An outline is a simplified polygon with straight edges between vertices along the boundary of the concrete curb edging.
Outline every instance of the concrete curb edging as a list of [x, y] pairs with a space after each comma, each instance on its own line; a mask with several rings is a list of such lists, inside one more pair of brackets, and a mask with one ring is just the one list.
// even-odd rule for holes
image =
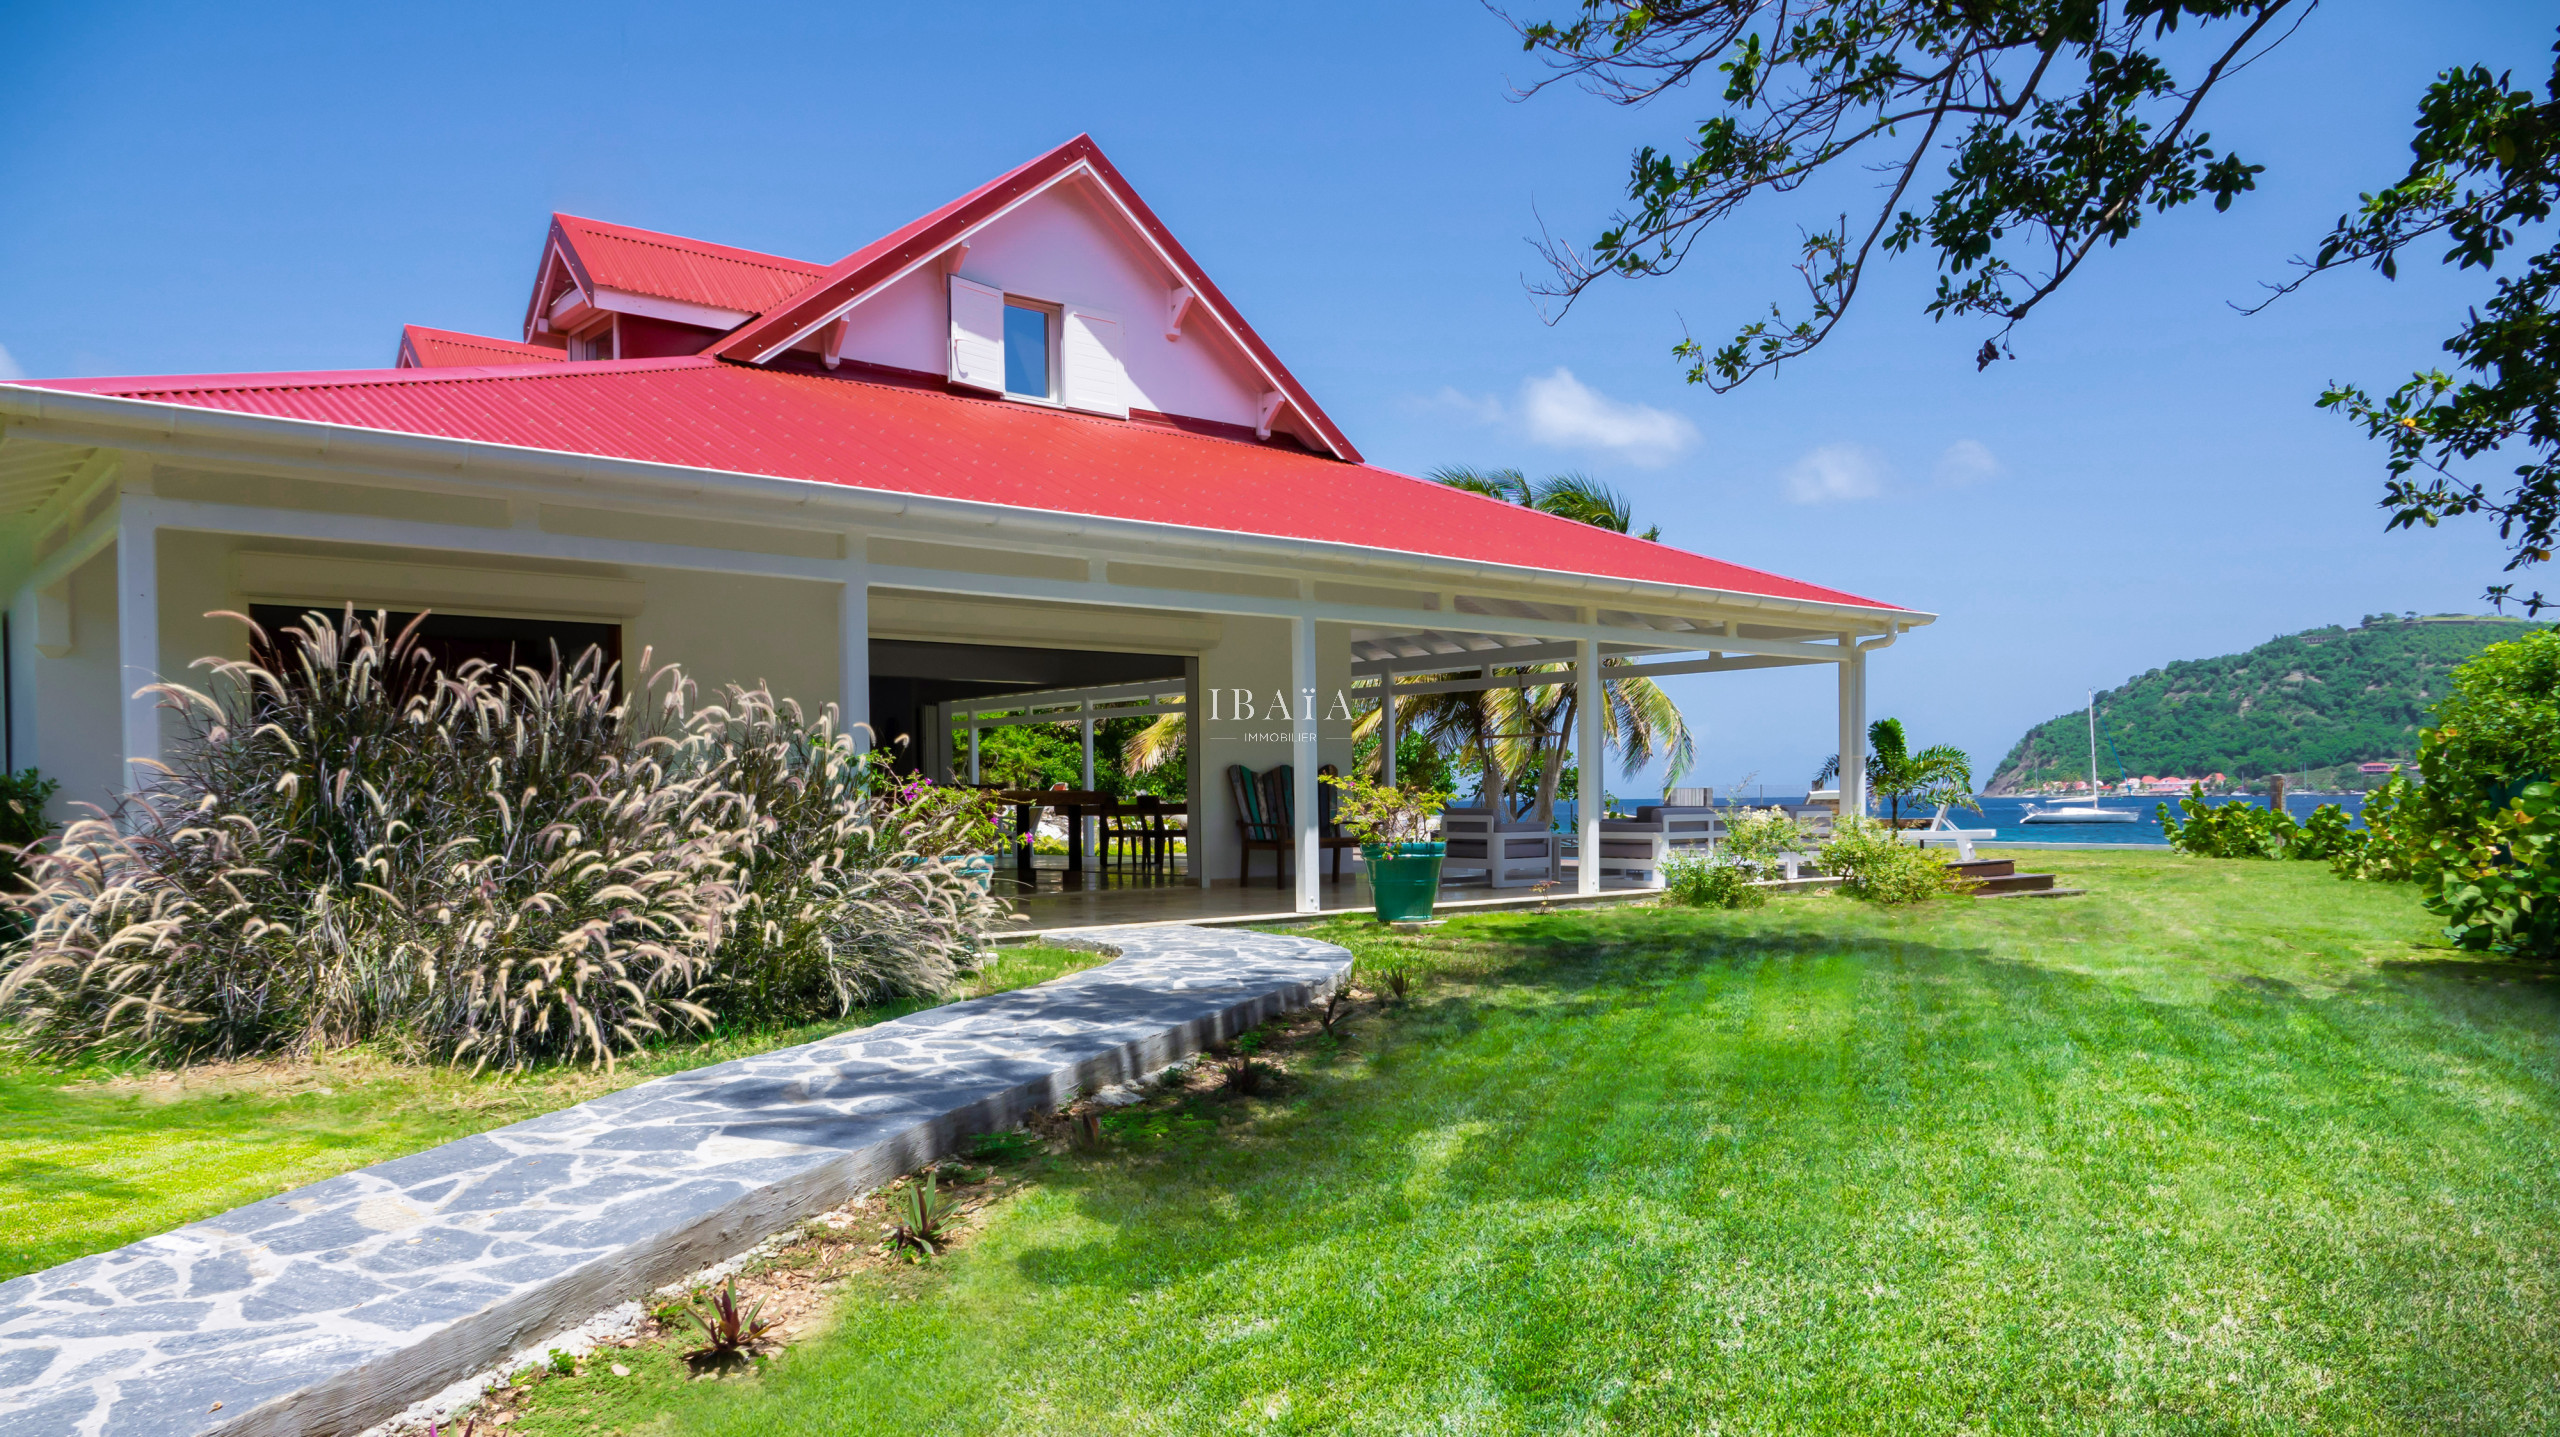
[[1136, 1077], [1329, 994], [1353, 964], [1347, 950], [1307, 938], [1230, 930], [1147, 928], [1077, 934], [1113, 961], [1036, 987], [955, 1003], [779, 1052], [668, 1076], [556, 1112], [343, 1175], [115, 1250], [0, 1284], [0, 1437], [342, 1437], [377, 1423], [545, 1337], [710, 1264], [946, 1154], [964, 1136], [1009, 1126], [1082, 1090]]

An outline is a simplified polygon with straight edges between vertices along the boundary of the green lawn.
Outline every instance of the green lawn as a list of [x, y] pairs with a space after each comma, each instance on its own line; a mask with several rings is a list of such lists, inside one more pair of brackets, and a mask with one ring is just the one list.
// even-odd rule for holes
[[[0, 1058], [0, 1280], [113, 1247], [341, 1172], [549, 1111], [652, 1077], [799, 1043], [915, 1010], [908, 1005], [863, 1012], [848, 1020], [788, 1030], [737, 1034], [645, 1053], [606, 1073], [575, 1067], [479, 1077], [441, 1067], [391, 1063], [361, 1049], [305, 1064], [262, 1064], [164, 1074], [78, 1069]], [[1034, 984], [1098, 961], [1092, 953], [1024, 944], [1006, 949], [997, 965], [969, 981], [965, 996]]]
[[584, 1376], [539, 1390], [514, 1431], [751, 1437], [884, 1432], [2516, 1433], [2560, 1431], [2560, 985], [2554, 974], [2447, 953], [2406, 890], [2340, 883], [2316, 865], [2218, 862], [2160, 854], [2032, 855], [2093, 890], [2087, 899], [1982, 901], [1887, 913], [1825, 895], [1740, 914], [1627, 909], [1468, 918], [1407, 938], [1348, 923], [1324, 930], [1373, 962], [1428, 970], [1412, 1002], [1299, 1050], [1294, 1088], [1271, 1100], [1196, 1099], [1123, 1117], [1107, 1151], [1036, 1160], [963, 1249], [930, 1267], [855, 1278], [838, 1323], [750, 1381], [678, 1384], [662, 1354], [632, 1354], [634, 1377]]

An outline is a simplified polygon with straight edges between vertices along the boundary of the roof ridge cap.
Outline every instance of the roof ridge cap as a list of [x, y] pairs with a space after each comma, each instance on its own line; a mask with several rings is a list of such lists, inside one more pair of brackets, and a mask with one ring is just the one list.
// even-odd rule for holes
[[647, 245], [666, 250], [681, 251], [688, 246], [725, 252], [708, 257], [771, 268], [808, 272], [813, 276], [826, 270], [828, 265], [729, 244], [554, 211], [554, 221], [569, 221], [617, 232], [609, 236], [630, 243]]

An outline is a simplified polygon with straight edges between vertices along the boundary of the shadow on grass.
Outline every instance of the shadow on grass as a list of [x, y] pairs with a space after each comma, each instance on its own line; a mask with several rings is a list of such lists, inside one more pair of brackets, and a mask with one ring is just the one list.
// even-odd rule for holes
[[[1231, 1097], [1190, 1098], [1176, 1110], [1184, 1119], [1252, 1117], [1249, 1128], [1175, 1119], [1155, 1141], [1052, 1160], [1036, 1174], [1041, 1184], [1072, 1197], [1081, 1219], [1101, 1229], [1063, 1247], [1037, 1246], [1010, 1259], [1023, 1281], [1048, 1289], [1162, 1287], [1235, 1261], [1241, 1246], [1258, 1262], [1279, 1260], [1348, 1231], [1411, 1220], [1416, 1212], [1398, 1193], [1424, 1178], [1457, 1204], [1535, 1202], [1599, 1184], [1588, 1130], [1618, 1115], [1617, 1095], [1634, 1108], [1693, 1101], [1680, 1090], [1703, 1081], [1687, 1053], [1659, 1042], [1661, 1028], [1691, 1013], [1668, 995], [1745, 976], [1786, 984], [1810, 966], [1854, 972], [1864, 964], [2086, 986], [2095, 980], [2002, 959], [1988, 949], [1830, 932], [1658, 933], [1579, 926], [1562, 933], [1468, 935], [1472, 970], [1462, 983], [1433, 987], [1378, 1015], [1339, 1049], [1308, 1052], [1283, 1101], [1241, 1110]], [[1555, 1235], [1605, 1265], [1646, 1266], [1653, 1243], [1603, 1204]], [[1755, 1055], [1819, 1083], [1831, 1034], [1783, 1032], [1755, 1036]], [[1449, 1113], [1416, 1113], [1400, 1086], [1416, 1063], [1428, 1063], [1436, 1102], [1468, 1093], [1460, 1129], [1484, 1128], [1449, 1150], [1437, 1141]], [[1240, 1230], [1235, 1218], [1277, 1203], [1292, 1215]], [[1853, 1082], [1877, 1107], [1904, 1101]]]
[[93, 1169], [32, 1159], [17, 1159], [0, 1164], [0, 1189], [13, 1189], [36, 1198], [49, 1199], [76, 1197], [102, 1201], [137, 1202], [156, 1196], [148, 1188], [101, 1174]]
[[2478, 985], [2515, 986], [2536, 989], [2549, 996], [2560, 997], [2560, 962], [2492, 956], [2478, 957], [2450, 956], [2384, 961], [2376, 965], [2379, 970], [2394, 977]]

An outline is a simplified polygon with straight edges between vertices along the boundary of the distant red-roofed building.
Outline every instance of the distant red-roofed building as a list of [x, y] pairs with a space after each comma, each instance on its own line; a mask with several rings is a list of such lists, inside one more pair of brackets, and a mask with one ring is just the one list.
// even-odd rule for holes
[[[408, 327], [387, 370], [24, 381], [0, 387], [0, 520], [10, 535], [9, 760], [62, 778], [64, 800], [105, 800], [172, 742], [174, 718], [135, 691], [207, 654], [247, 655], [245, 631], [214, 610], [288, 623], [310, 607], [430, 613], [424, 632], [449, 655], [546, 656], [552, 644], [680, 663], [703, 684], [757, 683], [867, 724], [933, 777], [973, 782], [980, 716], [1033, 703], [1190, 715], [1189, 876], [1229, 882], [1243, 861], [1227, 770], [1290, 764], [1298, 816], [1313, 815], [1318, 765], [1349, 766], [1353, 720], [1389, 690], [1509, 683], [1491, 668], [1569, 663], [1565, 677], [1709, 672], [1788, 665], [1836, 665], [1852, 803], [1863, 773], [1866, 656], [1933, 616], [1872, 598], [1530, 511], [1375, 467], [1090, 140], [1080, 137], [827, 264], [572, 216], [551, 217], [515, 336]], [[1293, 842], [1300, 908], [1317, 903], [1315, 833], [1302, 822]], [[1582, 773], [1602, 771], [1596, 727], [1578, 737]]]

